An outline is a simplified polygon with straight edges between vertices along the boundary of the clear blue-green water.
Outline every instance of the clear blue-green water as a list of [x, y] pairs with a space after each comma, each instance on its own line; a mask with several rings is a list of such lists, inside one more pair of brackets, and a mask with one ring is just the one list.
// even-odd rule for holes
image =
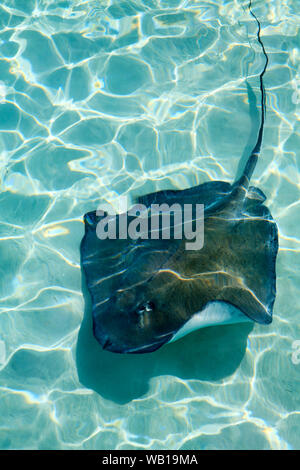
[[269, 207], [279, 227], [280, 245], [277, 264], [277, 296], [271, 326], [240, 324], [202, 329], [149, 355], [122, 356], [103, 351], [92, 335], [89, 307], [84, 300], [79, 247], [84, 230], [82, 215], [104, 202], [114, 203], [121, 194], [133, 198], [159, 189], [186, 188], [210, 180], [233, 181], [241, 158], [254, 142], [257, 129], [248, 107], [246, 76], [258, 95], [258, 76], [263, 66], [263, 57], [256, 38], [257, 26], [244, 1], [140, 0], [130, 1], [86, 0], [2, 0], [0, 8], [0, 271], [0, 449], [296, 449], [300, 447], [300, 421], [299, 228], [299, 192], [300, 26], [296, 0], [253, 0], [253, 9], [263, 25], [261, 35], [270, 59], [265, 79], [267, 94], [267, 117], [262, 153], [252, 181], [266, 193]]

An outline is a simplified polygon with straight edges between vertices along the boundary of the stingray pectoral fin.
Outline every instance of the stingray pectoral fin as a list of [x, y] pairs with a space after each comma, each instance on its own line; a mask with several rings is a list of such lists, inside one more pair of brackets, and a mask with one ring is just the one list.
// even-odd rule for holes
[[253, 323], [251, 319], [233, 305], [227, 302], [216, 301], [214, 302], [210, 302], [205, 306], [203, 310], [193, 315], [182, 327], [178, 329], [169, 342], [173, 342], [192, 332], [205, 327], [222, 325], [226, 325], [238, 323], [250, 322]]
[[229, 183], [221, 181], [210, 181], [197, 186], [183, 190], [164, 190], [146, 195], [138, 198], [138, 203], [143, 204], [149, 207], [153, 204], [161, 204], [166, 203], [170, 205], [178, 203], [182, 205], [185, 204], [195, 204], [199, 203], [204, 204], [206, 209], [207, 209], [223, 199], [230, 194], [232, 187]]
[[231, 304], [235, 306], [239, 309], [248, 317], [252, 320], [258, 323], [264, 324], [268, 324], [272, 322], [272, 306], [265, 306], [256, 296], [250, 289], [239, 287], [226, 287], [221, 297], [222, 300]]

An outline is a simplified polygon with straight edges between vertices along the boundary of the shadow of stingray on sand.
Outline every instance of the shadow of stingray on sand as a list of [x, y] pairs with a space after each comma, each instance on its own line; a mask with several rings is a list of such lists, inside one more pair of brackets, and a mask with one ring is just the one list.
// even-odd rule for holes
[[166, 345], [154, 352], [146, 354], [118, 354], [103, 350], [93, 335], [91, 307], [91, 301], [83, 277], [82, 284], [85, 303], [85, 313], [79, 333], [76, 352], [77, 369], [80, 383], [87, 388], [92, 389], [104, 398], [120, 404], [125, 404], [146, 394], [149, 388], [149, 380], [153, 377], [164, 375], [171, 375], [183, 379], [196, 379], [208, 381], [216, 381], [233, 374], [240, 364], [244, 356], [247, 344], [247, 338], [253, 327], [253, 323], [244, 323], [204, 328], [188, 335], [178, 341]]

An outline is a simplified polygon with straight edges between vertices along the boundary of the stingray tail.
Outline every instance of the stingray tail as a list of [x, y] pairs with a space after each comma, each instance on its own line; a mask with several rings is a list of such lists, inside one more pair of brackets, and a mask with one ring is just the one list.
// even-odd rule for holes
[[252, 0], [250, 0], [248, 7], [251, 15], [255, 18], [258, 26], [257, 34], [257, 38], [262, 48], [263, 53], [265, 57], [265, 64], [260, 76], [261, 107], [261, 121], [257, 140], [255, 145], [248, 159], [244, 169], [242, 175], [236, 183], [237, 186], [242, 186], [246, 189], [248, 188], [250, 180], [256, 165], [261, 148], [265, 120], [266, 108], [266, 98], [264, 85], [263, 81], [263, 77], [265, 73], [268, 63], [268, 57], [263, 44], [260, 37], [261, 27], [260, 23], [255, 14], [252, 12], [251, 7]]

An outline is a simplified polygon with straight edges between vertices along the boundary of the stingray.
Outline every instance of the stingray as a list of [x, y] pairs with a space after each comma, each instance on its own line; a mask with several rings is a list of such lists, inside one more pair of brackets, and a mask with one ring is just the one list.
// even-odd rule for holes
[[[89, 292], [92, 300], [93, 330], [96, 338], [105, 350], [118, 353], [146, 353], [155, 351], [163, 345], [175, 340], [196, 329], [209, 326], [248, 321], [263, 324], [271, 323], [276, 291], [276, 280], [275, 267], [278, 248], [278, 235], [276, 225], [269, 210], [264, 204], [266, 197], [260, 189], [249, 184], [261, 150], [265, 117], [265, 93], [263, 78], [269, 60], [260, 37], [260, 23], [252, 12], [250, 1], [249, 8], [258, 25], [257, 37], [265, 57], [265, 64], [260, 76], [261, 106], [261, 120], [256, 143], [239, 178], [231, 184], [223, 181], [212, 181], [184, 190], [165, 190], [142, 196], [138, 200], [138, 208], [146, 208], [143, 214], [144, 229], [140, 220], [140, 236], [132, 237], [120, 235], [125, 214], [127, 224], [136, 223], [138, 217], [131, 212], [110, 217], [114, 222], [114, 237], [99, 237], [99, 224], [109, 218], [108, 214], [95, 211], [84, 214], [85, 232], [81, 245], [81, 258]], [[205, 205], [202, 215], [204, 243], [197, 249], [187, 249], [188, 236], [173, 215], [170, 219], [169, 237], [164, 237], [161, 221], [153, 229], [150, 211], [154, 204], [160, 206], [167, 203], [169, 207], [195, 207], [200, 204]], [[199, 219], [194, 210], [190, 219], [194, 227]]]

